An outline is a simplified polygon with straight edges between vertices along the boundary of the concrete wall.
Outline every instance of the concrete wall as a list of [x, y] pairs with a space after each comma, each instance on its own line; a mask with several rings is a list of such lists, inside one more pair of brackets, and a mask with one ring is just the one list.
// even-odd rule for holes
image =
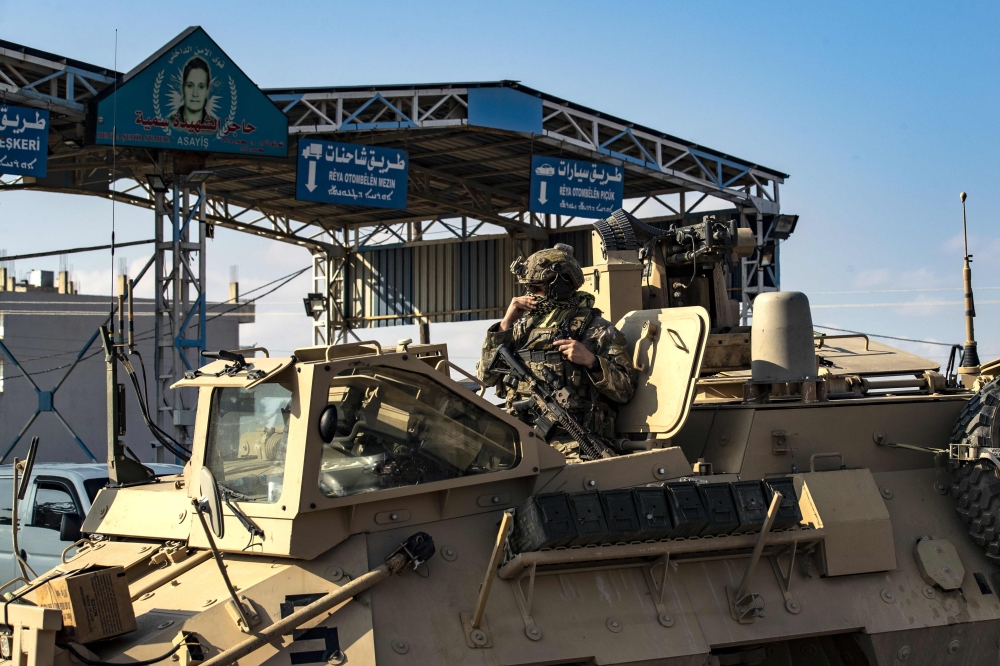
[[[64, 378], [70, 364], [93, 333], [106, 320], [110, 298], [86, 295], [64, 295], [50, 292], [32, 291], [28, 292], [0, 292], [0, 337], [42, 391], [50, 391]], [[100, 463], [106, 461], [106, 366], [100, 340], [95, 341], [83, 358], [54, 395], [54, 405]], [[39, 405], [38, 395], [19, 370], [1, 352], [3, 381], [0, 393], [0, 454], [4, 453]], [[73, 439], [54, 413], [42, 411], [4, 463], [11, 463], [14, 456], [24, 457], [32, 435], [40, 435], [39, 462], [88, 462], [90, 458]], [[127, 385], [127, 433], [123, 440], [142, 461], [155, 462], [154, 440], [143, 422], [135, 396], [126, 374], [120, 369], [119, 381]], [[137, 298], [135, 325], [137, 350], [145, 361], [149, 401], [154, 402], [152, 302]], [[234, 312], [208, 322], [207, 344], [209, 349], [239, 349], [239, 317]], [[214, 309], [219, 313], [233, 307], [224, 305]], [[133, 357], [133, 363], [142, 377], [138, 359]], [[174, 462], [169, 453], [165, 462]]]

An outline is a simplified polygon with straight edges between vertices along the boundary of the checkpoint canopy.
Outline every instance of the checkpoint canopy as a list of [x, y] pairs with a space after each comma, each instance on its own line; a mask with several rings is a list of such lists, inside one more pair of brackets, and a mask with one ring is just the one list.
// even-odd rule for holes
[[[206, 221], [336, 255], [373, 244], [422, 242], [430, 229], [458, 228], [449, 219], [473, 220], [467, 229], [500, 229], [512, 237], [541, 241], [573, 220], [584, 223], [627, 201], [652, 201], [681, 194], [681, 201], [669, 202], [660, 217], [684, 216], [707, 195], [774, 216], [778, 211], [777, 187], [786, 174], [511, 81], [259, 89], [201, 27], [191, 27], [126, 74], [0, 40], [0, 64], [17, 69], [24, 81], [0, 80], [8, 104], [52, 110], [48, 171], [0, 187], [53, 190], [108, 196], [108, 181], [132, 178], [142, 184], [149, 173], [183, 173], [192, 163], [211, 172]], [[335, 177], [351, 178], [354, 192], [330, 180], [322, 160], [302, 156], [308, 140], [379, 150], [400, 151], [405, 170], [389, 170], [372, 180], [338, 162]], [[149, 208], [151, 192], [132, 189], [119, 200]], [[568, 166], [573, 182], [558, 182], [560, 163]], [[464, 242], [473, 232], [455, 231], [454, 241]], [[599, 185], [589, 181], [594, 171], [603, 175]], [[198, 160], [181, 159], [186, 152]]]
[[[722, 212], [753, 228], [760, 248], [733, 276], [732, 292], [744, 296], [777, 287], [778, 252], [770, 230], [780, 216], [778, 191], [787, 174], [510, 80], [494, 81], [259, 89], [201, 28], [191, 27], [127, 74], [0, 39], [0, 66], [22, 78], [0, 78], [0, 89], [8, 105], [50, 111], [47, 172], [2, 177], [0, 191], [35, 190], [110, 196], [109, 183], [118, 180], [116, 199], [149, 209], [160, 206], [146, 178], [159, 173], [177, 183], [192, 171], [207, 173], [204, 222], [305, 247], [313, 253], [314, 290], [326, 301], [326, 330], [402, 323], [493, 318], [501, 314], [513, 290], [507, 267], [514, 257], [562, 240], [589, 254], [589, 222], [623, 205], [650, 224], [693, 223], [709, 196], [733, 206]], [[749, 128], [767, 119], [746, 118]]]

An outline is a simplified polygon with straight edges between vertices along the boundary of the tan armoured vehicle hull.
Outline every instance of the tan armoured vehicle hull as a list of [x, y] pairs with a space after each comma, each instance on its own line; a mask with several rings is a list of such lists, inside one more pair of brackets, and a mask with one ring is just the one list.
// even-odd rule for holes
[[[645, 664], [682, 665], [781, 664], [983, 664], [1000, 659], [1000, 599], [995, 564], [966, 533], [979, 527], [984, 547], [993, 542], [989, 472], [965, 463], [951, 496], [947, 445], [968, 447], [985, 407], [997, 405], [990, 383], [972, 404], [970, 391], [948, 386], [930, 361], [860, 338], [814, 340], [805, 297], [786, 295], [763, 300], [752, 330], [719, 331], [712, 309], [694, 305], [618, 313], [641, 379], [635, 398], [618, 417], [618, 435], [642, 451], [571, 465], [528, 426], [454, 380], [445, 345], [403, 345], [390, 351], [369, 343], [297, 350], [293, 358], [253, 358], [253, 372], [216, 360], [178, 386], [197, 389], [199, 398], [191, 459], [182, 476], [101, 491], [83, 528], [86, 535], [76, 555], [14, 594], [19, 600], [6, 604], [0, 647], [20, 664], [131, 663], [154, 659], [185, 664]], [[526, 516], [542, 497], [607, 500], [611, 491], [644, 489], [654, 495], [677, 488], [745, 488], [769, 493], [760, 522], [655, 539], [644, 532], [618, 538], [610, 527], [584, 540], [585, 517], [575, 515], [576, 543], [525, 548]], [[126, 579], [127, 593], [106, 588], [95, 611], [51, 603], [53, 589], [96, 571]], [[88, 622], [108, 637], [80, 641]], [[607, 282], [636, 271], [611, 269], [598, 279]], [[433, 557], [412, 552], [433, 540]]]

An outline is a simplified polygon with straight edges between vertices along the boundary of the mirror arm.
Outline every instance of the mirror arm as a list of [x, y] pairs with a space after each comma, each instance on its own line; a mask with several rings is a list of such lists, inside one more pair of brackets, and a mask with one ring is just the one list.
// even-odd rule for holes
[[199, 519], [213, 555], [224, 580], [227, 590], [244, 625], [247, 632], [252, 625], [251, 620], [247, 615], [243, 605], [239, 599], [228, 575], [225, 565], [222, 560], [222, 556], [217, 547], [206, 522], [202, 511], [204, 507], [203, 503], [197, 500], [192, 500], [195, 511]]

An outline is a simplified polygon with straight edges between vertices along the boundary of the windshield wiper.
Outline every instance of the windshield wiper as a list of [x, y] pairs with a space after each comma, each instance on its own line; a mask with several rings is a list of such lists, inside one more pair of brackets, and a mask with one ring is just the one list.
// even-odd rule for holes
[[252, 497], [231, 490], [223, 486], [219, 486], [220, 492], [223, 496], [225, 503], [233, 513], [236, 518], [252, 537], [259, 537], [262, 541], [265, 535], [264, 531], [256, 523], [231, 501], [233, 499], [245, 501], [253, 501]]

